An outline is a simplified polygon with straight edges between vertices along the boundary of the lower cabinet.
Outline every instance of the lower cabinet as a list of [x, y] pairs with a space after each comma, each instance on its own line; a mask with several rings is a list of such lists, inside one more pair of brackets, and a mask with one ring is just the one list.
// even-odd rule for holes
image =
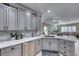
[[23, 48], [22, 46], [23, 54], [22, 52], [23, 56], [32, 56], [36, 54], [41, 48], [41, 40], [39, 38], [38, 40], [28, 41], [30, 42], [23, 43]]
[[35, 42], [35, 53], [38, 53], [41, 49], [41, 39], [37, 39]]
[[58, 39], [53, 38], [49, 38], [45, 39], [47, 38], [44, 39], [43, 37], [42, 42], [42, 49], [55, 51], [58, 51]]
[[29, 42], [25, 43], [23, 43], [22, 50], [23, 54], [22, 52], [23, 56], [27, 56], [31, 55], [31, 43]]
[[3, 56], [22, 56], [20, 55], [25, 56], [33, 56], [39, 53], [41, 49], [54, 51], [58, 51], [64, 55], [67, 56], [74, 56], [75, 52], [75, 43], [71, 41], [64, 40], [60, 39], [50, 38], [45, 39], [47, 38], [41, 38], [43, 39], [38, 39], [27, 42], [13, 46], [11, 46], [6, 48], [0, 49], [0, 55]]
[[35, 42], [35, 40], [31, 41], [31, 54], [32, 56], [35, 55], [36, 48], [34, 47], [36, 47]]
[[32, 45], [30, 40], [29, 42], [23, 43], [23, 47], [22, 52], [23, 50], [23, 56], [32, 56], [32, 54], [31, 50], [34, 51], [32, 49], [34, 48], [31, 47]]
[[1, 49], [0, 51], [0, 55], [3, 56], [21, 56], [21, 44], [18, 45], [9, 47]]
[[60, 53], [61, 53], [66, 56], [74, 56], [75, 52], [75, 46], [74, 42], [65, 40], [59, 40], [59, 49]]

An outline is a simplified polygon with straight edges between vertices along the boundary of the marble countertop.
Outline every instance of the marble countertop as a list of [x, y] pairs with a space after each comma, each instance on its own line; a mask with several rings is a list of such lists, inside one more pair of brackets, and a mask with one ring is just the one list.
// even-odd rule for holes
[[72, 36], [67, 36], [63, 35], [65, 36], [53, 36], [55, 37], [51, 36], [43, 37], [44, 38], [50, 38], [59, 39], [66, 40], [74, 42], [77, 42], [78, 39], [76, 37]]
[[11, 46], [12, 46], [26, 42], [32, 41], [33, 40], [40, 39], [44, 37], [44, 35], [40, 35], [40, 36], [33, 37], [29, 37], [17, 40], [12, 40], [8, 41], [0, 42], [0, 49], [5, 48]]
[[77, 38], [68, 36], [61, 36], [49, 37], [45, 37], [45, 35], [39, 35], [41, 36], [31, 37], [26, 37], [22, 39], [16, 40], [12, 40], [8, 41], [0, 42], [0, 49], [5, 48], [11, 46], [12, 46], [23, 43], [28, 42], [30, 41], [39, 39], [44, 38], [51, 38], [60, 39], [67, 40], [71, 41], [76, 42]]

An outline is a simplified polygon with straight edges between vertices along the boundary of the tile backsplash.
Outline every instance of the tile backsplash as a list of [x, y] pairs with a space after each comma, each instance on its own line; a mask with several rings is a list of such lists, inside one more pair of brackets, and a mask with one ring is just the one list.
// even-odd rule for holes
[[36, 31], [0, 31], [0, 36], [6, 36], [10, 34], [11, 33], [17, 33], [15, 32], [20, 33], [29, 34], [36, 33]]

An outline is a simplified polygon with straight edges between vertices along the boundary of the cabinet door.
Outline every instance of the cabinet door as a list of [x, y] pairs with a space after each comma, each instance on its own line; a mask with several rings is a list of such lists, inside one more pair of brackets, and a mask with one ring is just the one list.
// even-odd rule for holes
[[53, 51], [58, 51], [58, 39], [52, 38], [54, 39], [50, 39], [49, 44], [49, 49]]
[[37, 23], [36, 25], [37, 19], [38, 18], [34, 15], [32, 15], [32, 30], [36, 30], [37, 28], [36, 29]]
[[51, 38], [53, 39], [48, 38], [50, 39], [43, 39], [43, 43], [42, 43], [43, 45], [43, 49], [55, 51], [58, 51], [58, 40], [56, 39]]
[[59, 40], [59, 45], [58, 43], [59, 47], [58, 46], [59, 50], [62, 50], [64, 47], [64, 42], [65, 44], [64, 40], [60, 39]]
[[36, 53], [40, 51], [41, 49], [41, 39], [37, 39], [39, 40], [36, 40]]
[[31, 13], [26, 12], [25, 15], [25, 30], [31, 30], [32, 28], [32, 20]]
[[18, 12], [18, 30], [24, 30], [24, 25], [25, 15], [24, 11], [19, 9]]
[[32, 56], [35, 55], [35, 40], [33, 41], [31, 41], [31, 54]]
[[29, 41], [31, 42], [23, 43], [23, 55], [26, 56], [31, 56], [35, 55], [35, 41]]
[[7, 11], [8, 23], [8, 30], [17, 30], [17, 9], [11, 7], [7, 7]]
[[4, 26], [5, 28], [4, 23], [6, 19], [6, 11], [5, 7], [1, 6], [0, 7], [0, 30], [4, 30], [5, 29]]
[[41, 33], [41, 17], [38, 17], [36, 24], [38, 25], [36, 27], [38, 31], [39, 32]]
[[42, 49], [49, 50], [49, 40], [47, 39], [42, 39]]
[[9, 47], [1, 49], [1, 56], [21, 56], [21, 44], [18, 45]]
[[31, 56], [31, 42], [28, 42], [27, 45], [27, 56]]
[[27, 49], [28, 45], [27, 44], [29, 43], [23, 43], [22, 48], [22, 54], [23, 56], [27, 56], [28, 55], [27, 52], [28, 54]]

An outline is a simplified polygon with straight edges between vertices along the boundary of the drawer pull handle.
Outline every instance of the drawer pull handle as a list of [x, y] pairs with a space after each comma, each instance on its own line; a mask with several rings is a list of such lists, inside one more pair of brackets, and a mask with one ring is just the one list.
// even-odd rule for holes
[[49, 45], [51, 45], [51, 42], [49, 42]]
[[14, 50], [14, 48], [11, 48], [11, 50]]
[[66, 53], [66, 51], [63, 52]]
[[66, 48], [66, 46], [63, 47]]
[[65, 41], [64, 43], [66, 43]]

